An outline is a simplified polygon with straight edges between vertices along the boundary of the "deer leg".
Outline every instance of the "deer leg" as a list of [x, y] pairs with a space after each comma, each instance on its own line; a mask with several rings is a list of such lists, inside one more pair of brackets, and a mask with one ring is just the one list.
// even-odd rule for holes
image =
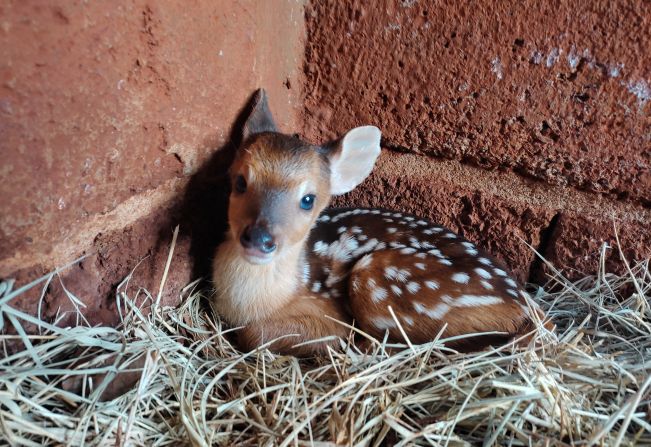
[[[254, 321], [242, 329], [239, 334], [239, 343], [242, 349], [252, 350], [273, 340], [269, 347], [271, 351], [283, 354], [299, 356], [307, 356], [326, 353], [329, 346], [336, 349], [339, 345], [338, 338], [347, 338], [349, 330], [343, 325], [326, 317], [334, 318], [340, 321], [348, 322], [349, 318], [335, 301], [313, 297], [301, 297], [292, 301], [275, 314], [263, 320]], [[326, 340], [295, 346], [309, 341], [326, 337], [331, 337]]]

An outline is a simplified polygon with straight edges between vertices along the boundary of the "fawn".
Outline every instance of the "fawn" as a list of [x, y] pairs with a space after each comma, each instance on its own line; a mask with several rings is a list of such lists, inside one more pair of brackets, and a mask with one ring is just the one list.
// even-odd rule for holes
[[242, 144], [231, 167], [232, 188], [228, 211], [229, 228], [224, 242], [218, 247], [213, 266], [214, 295], [213, 308], [230, 324], [240, 326], [239, 341], [242, 348], [251, 349], [278, 338], [270, 347], [272, 351], [297, 355], [317, 354], [337, 345], [335, 337], [313, 343], [300, 343], [333, 335], [345, 338], [350, 331], [335, 319], [355, 325], [368, 334], [381, 338], [389, 331], [389, 341], [405, 341], [397, 322], [413, 344], [433, 340], [445, 325], [444, 337], [481, 332], [496, 332], [500, 334], [466, 338], [451, 346], [461, 350], [475, 350], [504, 341], [533, 329], [533, 313], [542, 318], [541, 310], [526, 302], [526, 293], [492, 257], [450, 230], [415, 216], [379, 209], [325, 209], [332, 195], [344, 194], [359, 185], [370, 173], [380, 152], [380, 130], [373, 126], [358, 127], [348, 132], [343, 138], [325, 145], [315, 146], [277, 131], [263, 90], [259, 90], [254, 99], [252, 111], [244, 126]]

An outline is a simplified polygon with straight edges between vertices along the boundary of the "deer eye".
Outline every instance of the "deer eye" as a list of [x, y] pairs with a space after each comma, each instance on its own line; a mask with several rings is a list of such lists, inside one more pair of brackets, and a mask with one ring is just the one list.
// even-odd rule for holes
[[303, 197], [300, 202], [300, 207], [305, 210], [310, 210], [313, 208], [315, 200], [315, 195], [313, 194], [308, 194]]
[[235, 180], [235, 190], [239, 193], [243, 193], [246, 191], [247, 187], [247, 183], [245, 179], [242, 175], [238, 175]]

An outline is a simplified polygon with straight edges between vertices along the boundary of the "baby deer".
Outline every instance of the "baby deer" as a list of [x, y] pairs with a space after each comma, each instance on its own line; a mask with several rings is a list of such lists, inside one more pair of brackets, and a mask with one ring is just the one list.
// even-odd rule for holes
[[391, 341], [404, 342], [398, 322], [412, 343], [430, 342], [446, 324], [444, 337], [481, 332], [497, 332], [501, 334], [466, 338], [451, 347], [463, 350], [476, 350], [491, 344], [502, 343], [533, 328], [533, 313], [543, 316], [540, 310], [527, 306], [526, 293], [492, 257], [450, 230], [415, 216], [379, 209], [325, 209], [332, 195], [344, 194], [357, 186], [369, 175], [380, 152], [380, 130], [372, 126], [358, 127], [348, 132], [343, 138], [321, 146], [315, 146], [277, 131], [263, 90], [258, 90], [252, 112], [244, 126], [243, 142], [231, 167], [232, 187], [228, 212], [229, 230], [214, 259], [214, 309], [230, 324], [242, 327], [239, 340], [243, 348], [251, 349], [282, 336], [269, 347], [276, 352], [304, 355], [324, 352], [328, 345], [336, 346], [336, 339], [294, 346], [305, 341], [332, 336], [347, 337], [349, 330], [332, 319], [354, 324], [367, 333], [381, 339], [387, 330]]

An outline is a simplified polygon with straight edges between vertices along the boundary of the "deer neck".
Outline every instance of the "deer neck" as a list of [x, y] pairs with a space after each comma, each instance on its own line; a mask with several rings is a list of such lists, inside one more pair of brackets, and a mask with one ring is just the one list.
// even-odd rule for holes
[[295, 297], [302, 285], [300, 272], [304, 261], [304, 242], [293, 247], [289, 247], [267, 264], [255, 265], [248, 262], [240, 254], [239, 242], [235, 240], [229, 235], [227, 240], [220, 246], [216, 255], [213, 266], [215, 293], [221, 315], [232, 325], [241, 325], [268, 317], [284, 306]]

